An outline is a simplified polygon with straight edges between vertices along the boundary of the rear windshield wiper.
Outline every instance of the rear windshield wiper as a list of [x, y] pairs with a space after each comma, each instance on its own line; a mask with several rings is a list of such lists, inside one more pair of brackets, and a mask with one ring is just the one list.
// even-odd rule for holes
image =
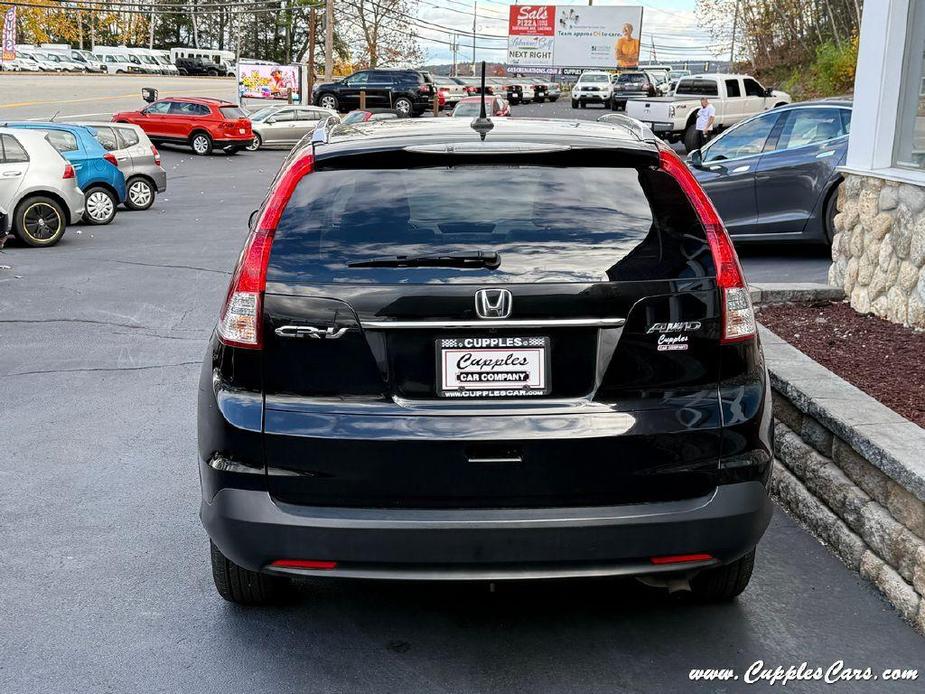
[[500, 254], [496, 252], [475, 251], [470, 252], [409, 256], [401, 255], [369, 259], [369, 260], [348, 263], [348, 267], [354, 268], [391, 267], [438, 267], [461, 268], [479, 268], [496, 269], [500, 266], [501, 260]]

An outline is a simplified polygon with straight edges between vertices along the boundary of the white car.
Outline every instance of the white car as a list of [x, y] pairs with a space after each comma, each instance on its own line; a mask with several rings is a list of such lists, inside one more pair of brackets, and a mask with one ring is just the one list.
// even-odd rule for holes
[[7, 211], [9, 228], [25, 244], [40, 247], [53, 245], [59, 241], [67, 225], [79, 221], [84, 213], [85, 199], [83, 191], [78, 187], [75, 169], [49, 142], [45, 133], [37, 130], [0, 128], [0, 145], [5, 156], [0, 160], [0, 208]]
[[11, 60], [0, 60], [0, 70], [12, 72], [21, 71], [27, 69], [19, 58], [16, 58]]
[[671, 96], [631, 99], [626, 103], [626, 114], [646, 124], [660, 137], [670, 142], [683, 141], [687, 150], [691, 151], [697, 147], [696, 117], [701, 107], [701, 98], [706, 97], [715, 110], [714, 133], [754, 115], [791, 102], [790, 94], [764, 87], [754, 78], [748, 75], [726, 74], [700, 74], [679, 79]]
[[582, 73], [571, 91], [571, 108], [584, 108], [589, 103], [601, 103], [605, 108], [610, 109], [612, 104], [613, 93], [612, 74], [601, 71], [587, 71]]

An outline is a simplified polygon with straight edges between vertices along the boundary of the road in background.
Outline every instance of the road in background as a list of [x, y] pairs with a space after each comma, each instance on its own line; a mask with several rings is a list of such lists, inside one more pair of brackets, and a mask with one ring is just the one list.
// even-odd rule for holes
[[[743, 691], [743, 686], [688, 683], [692, 668], [737, 668], [739, 673], [759, 658], [772, 667], [808, 663], [825, 667], [840, 658], [850, 667], [923, 668], [923, 640], [874, 589], [778, 509], [758, 552], [754, 580], [739, 600], [726, 605], [684, 605], [625, 580], [497, 584], [493, 593], [486, 584], [387, 583], [319, 580], [303, 586], [292, 605], [250, 610], [224, 603], [211, 586], [207, 538], [198, 520], [199, 492], [196, 458], [196, 396], [200, 364], [246, 230], [247, 216], [260, 202], [285, 153], [278, 151], [197, 157], [178, 147], [161, 150], [169, 187], [148, 212], [120, 212], [111, 227], [70, 227], [58, 247], [43, 250], [10, 245], [0, 254], [0, 322], [0, 387], [4, 415], [0, 501], [0, 621], [4, 631], [0, 692], [465, 692], [642, 692]], [[875, 691], [914, 692], [918, 683], [880, 683]], [[848, 683], [831, 687], [835, 693], [872, 690]], [[786, 691], [819, 691], [818, 685], [790, 683]]]
[[141, 89], [148, 86], [158, 89], [160, 96], [203, 96], [236, 100], [235, 82], [233, 78], [179, 77], [152, 75], [45, 74], [0, 73], [0, 121], [35, 119], [47, 119], [57, 114], [56, 119], [79, 118], [84, 119], [99, 116], [109, 116], [114, 112], [141, 108], [144, 104], [141, 98]]

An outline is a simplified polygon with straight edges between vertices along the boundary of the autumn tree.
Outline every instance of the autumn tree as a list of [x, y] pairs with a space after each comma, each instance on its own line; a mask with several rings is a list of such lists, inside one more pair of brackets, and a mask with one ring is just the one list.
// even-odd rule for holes
[[423, 61], [423, 54], [416, 36], [414, 25], [410, 20], [417, 8], [415, 0], [342, 0], [337, 4], [336, 24], [351, 45], [356, 47], [353, 58], [356, 63], [372, 68], [399, 65], [415, 65]]

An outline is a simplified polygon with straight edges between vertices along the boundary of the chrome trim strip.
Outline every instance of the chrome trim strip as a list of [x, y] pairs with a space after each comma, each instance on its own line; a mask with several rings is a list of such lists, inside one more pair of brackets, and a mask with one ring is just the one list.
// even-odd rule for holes
[[490, 319], [474, 320], [422, 321], [397, 320], [391, 321], [361, 321], [363, 329], [376, 330], [401, 329], [462, 329], [529, 328], [566, 327], [588, 327], [611, 328], [620, 327], [625, 324], [625, 318], [576, 318], [574, 319], [508, 319], [494, 320]]
[[521, 456], [517, 456], [513, 457], [482, 457], [470, 458], [467, 460], [471, 463], [519, 463], [523, 462]]

